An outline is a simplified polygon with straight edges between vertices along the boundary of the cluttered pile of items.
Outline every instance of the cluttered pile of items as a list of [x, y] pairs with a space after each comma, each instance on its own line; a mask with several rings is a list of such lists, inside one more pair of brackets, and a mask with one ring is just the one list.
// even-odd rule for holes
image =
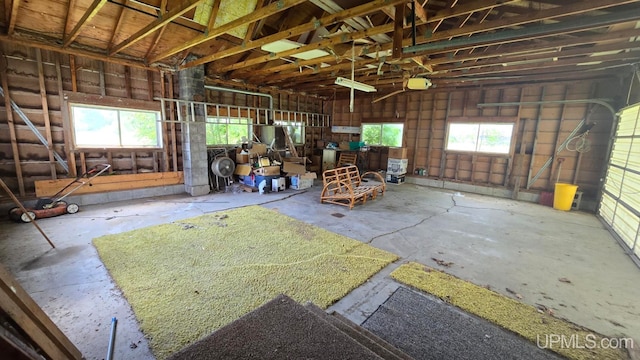
[[271, 151], [267, 145], [262, 143], [251, 143], [253, 144], [243, 146], [236, 149], [235, 157], [236, 163], [234, 174], [245, 191], [258, 191], [262, 194], [265, 193], [282, 191], [288, 188], [299, 190], [306, 189], [313, 185], [313, 180], [317, 178], [317, 173], [307, 171], [307, 165], [309, 161], [306, 157], [290, 156], [283, 156], [280, 152]]

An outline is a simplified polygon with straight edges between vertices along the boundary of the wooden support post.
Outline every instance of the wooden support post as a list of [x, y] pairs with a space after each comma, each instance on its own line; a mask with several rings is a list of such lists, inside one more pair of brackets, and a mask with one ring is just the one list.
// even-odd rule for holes
[[51, 246], [53, 249], [55, 246], [49, 238], [39, 226], [29, 212], [15, 196], [2, 179], [0, 179], [0, 184], [8, 195], [9, 195], [14, 202], [20, 209], [21, 211], [29, 217], [30, 221], [37, 229], [43, 236]]
[[456, 162], [455, 165], [454, 180], [458, 181], [458, 175], [460, 160], [460, 154], [456, 154], [455, 161]]
[[147, 77], [148, 95], [147, 100], [152, 101], [153, 101], [154, 95], [154, 72], [151, 70], [147, 70], [146, 75], [147, 73]]
[[[529, 168], [527, 179], [526, 189], [529, 189], [532, 184], [530, 184], [533, 172], [533, 168], [535, 164], [535, 156], [537, 148], [537, 144], [539, 135], [540, 122], [542, 121], [542, 117], [543, 105], [541, 102], [538, 107], [538, 112], [536, 121], [535, 126], [533, 143]], [[540, 102], [544, 101], [545, 91], [545, 86], [543, 86], [541, 92], [540, 98]]]
[[71, 80], [72, 89], [73, 93], [78, 91], [77, 80], [77, 70], [76, 66], [75, 57], [74, 55], [70, 55], [69, 58], [70, 62]]
[[[580, 169], [583, 156], [583, 152], [578, 152], [578, 156], [576, 162], [572, 183], [577, 184]], [[591, 116], [597, 107], [596, 108], [596, 104], [589, 104], [585, 110], [584, 119], [584, 123], [586, 126], [589, 122]], [[590, 94], [590, 98], [595, 98], [597, 91], [597, 83], [593, 83]]]
[[7, 62], [5, 55], [1, 53], [2, 59], [1, 74], [2, 80], [1, 80], [4, 91], [5, 108], [10, 135], [10, 138], [13, 155], [14, 163], [20, 196], [25, 196], [25, 189], [18, 146], [15, 129], [15, 125], [13, 117], [13, 113], [11, 105], [11, 99], [8, 85]]
[[446, 165], [447, 156], [446, 151], [447, 136], [448, 132], [446, 129], [448, 128], [448, 123], [449, 115], [451, 107], [452, 99], [452, 94], [450, 91], [448, 94], [447, 108], [445, 114], [445, 125], [444, 123], [445, 128], [443, 141], [442, 154], [441, 156], [439, 178], [442, 179], [444, 176]]
[[[177, 148], [176, 129], [176, 125], [174, 121], [175, 119], [175, 107], [173, 103], [170, 103], [170, 110], [169, 108], [170, 117], [171, 123], [170, 121], [171, 143], [172, 159], [173, 171], [178, 171], [178, 161]], [[169, 72], [169, 98], [172, 99], [174, 98], [173, 79], [173, 75]]]
[[77, 177], [77, 171], [76, 167], [75, 156], [72, 150], [71, 133], [71, 126], [67, 104], [64, 98], [63, 82], [60, 59], [60, 54], [55, 53], [55, 62], [57, 82], [57, 89], [58, 93], [63, 126], [63, 131], [64, 143], [67, 159], [69, 170], [69, 174], [73, 177]]
[[102, 61], [98, 61], [99, 71], [99, 75], [100, 91], [102, 96], [106, 96], [106, 82], [105, 77], [104, 62]]
[[47, 96], [44, 72], [42, 60], [41, 49], [35, 49], [36, 53], [40, 92], [43, 115], [45, 126], [45, 134], [48, 145], [48, 150], [50, 170], [52, 179], [57, 179], [57, 174], [56, 170], [52, 137], [48, 103]]
[[[163, 147], [164, 150], [162, 156], [162, 171], [165, 172], [171, 171], [169, 169], [169, 160], [170, 156], [169, 149], [170, 145], [169, 141], [170, 123], [165, 121], [168, 119], [161, 119], [162, 123], [161, 123]], [[160, 72], [160, 93], [162, 98], [166, 98], [166, 92], [165, 77], [164, 72]], [[162, 113], [166, 115], [166, 103]]]
[[429, 135], [427, 152], [426, 156], [427, 156], [425, 167], [426, 165], [426, 170], [425, 175], [430, 177], [431, 158], [433, 150], [433, 143], [435, 127], [435, 123], [437, 114], [437, 93], [433, 93], [431, 118], [429, 124]]
[[[417, 169], [417, 156], [419, 148], [419, 136], [421, 125], [423, 104], [423, 93], [420, 93], [418, 100], [419, 101], [417, 119], [415, 139], [414, 147], [413, 162], [412, 164], [414, 169], [414, 173], [415, 173], [415, 169]], [[407, 115], [408, 113], [408, 107], [407, 109]], [[409, 95], [406, 96], [409, 97]]]
[[[131, 71], [129, 67], [125, 65], [124, 68], [124, 72], [125, 88], [126, 98], [132, 98], [131, 76], [130, 71]], [[101, 87], [102, 85], [102, 80], [101, 82]]]
[[[553, 144], [554, 146], [552, 156], [552, 162], [550, 166], [549, 176], [547, 180], [546, 188], [550, 191], [554, 188], [554, 182], [553, 175], [555, 172], [556, 166], [555, 161], [556, 163], [557, 149], [559, 145], [558, 141], [560, 137], [561, 128], [565, 117], [567, 105], [566, 103], [561, 105], [561, 113], [556, 130]], [[565, 85], [564, 94], [563, 100], [567, 100], [569, 93], [570, 89], [570, 85]]]
[[477, 159], [477, 155], [475, 154], [473, 154], [471, 158], [471, 173], [470, 180], [473, 185], [475, 182], [475, 174]]
[[523, 123], [523, 129], [518, 160], [518, 164], [517, 173], [515, 181], [514, 188], [512, 194], [512, 199], [517, 199], [519, 194], [522, 178], [523, 176], [522, 171], [524, 167], [524, 160], [526, 152], [526, 145], [525, 141], [526, 129], [526, 120]]
[[[522, 105], [518, 105], [518, 108], [516, 118], [516, 122], [514, 125], [514, 130], [512, 134], [511, 145], [504, 176], [504, 182], [503, 186], [507, 187], [509, 185], [510, 179], [512, 175], [513, 167], [515, 156], [515, 147], [517, 140], [517, 136], [520, 122], [520, 118], [522, 107]], [[521, 88], [520, 90], [519, 103], [523, 102], [524, 96], [524, 88]]]
[[109, 174], [112, 174], [113, 172], [113, 158], [112, 153], [113, 152], [109, 151], [107, 153], [107, 163], [112, 166], [107, 170]]
[[80, 152], [79, 155], [80, 155], [80, 159], [81, 165], [80, 163], [81, 169], [81, 173], [84, 174], [87, 172], [87, 165], [85, 159], [85, 154], [84, 152]]
[[492, 184], [491, 179], [492, 181], [494, 163], [495, 158], [492, 156], [491, 155], [490, 160], [489, 172], [488, 175], [487, 184], [490, 185]]

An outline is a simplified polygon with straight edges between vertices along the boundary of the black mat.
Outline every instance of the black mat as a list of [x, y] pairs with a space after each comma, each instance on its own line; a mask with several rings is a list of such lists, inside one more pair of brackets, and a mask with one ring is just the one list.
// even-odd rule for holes
[[307, 309], [284, 295], [280, 295], [274, 299], [230, 324], [219, 329], [210, 335], [172, 355], [169, 359], [175, 360], [180, 359], [319, 359], [382, 359], [377, 355], [368, 349]]
[[425, 295], [400, 286], [361, 326], [395, 346], [417, 360], [424, 359], [471, 359], [476, 360], [493, 359], [563, 359], [559, 355], [539, 348], [533, 343], [519, 336], [485, 320], [471, 315], [434, 297]]

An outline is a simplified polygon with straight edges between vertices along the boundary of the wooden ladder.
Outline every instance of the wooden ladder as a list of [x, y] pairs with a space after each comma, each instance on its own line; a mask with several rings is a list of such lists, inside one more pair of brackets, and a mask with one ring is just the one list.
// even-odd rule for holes
[[285, 125], [284, 127], [283, 125], [282, 129], [285, 136], [285, 140], [286, 144], [289, 149], [290, 152], [293, 157], [298, 157], [298, 154], [292, 139]]

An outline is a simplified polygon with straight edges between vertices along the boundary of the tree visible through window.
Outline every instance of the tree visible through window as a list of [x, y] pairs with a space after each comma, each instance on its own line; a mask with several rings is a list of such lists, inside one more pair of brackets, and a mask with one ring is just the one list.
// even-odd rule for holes
[[447, 145], [446, 149], [449, 150], [505, 154], [509, 153], [513, 128], [513, 123], [450, 123], [448, 131]]
[[242, 118], [220, 118], [208, 117], [206, 125], [206, 145], [233, 145], [241, 143], [244, 140], [250, 139], [250, 119]]
[[364, 141], [366, 145], [375, 146], [402, 147], [403, 129], [403, 124], [397, 123], [362, 123], [362, 141]]
[[161, 148], [160, 137], [160, 129], [158, 120], [161, 113], [155, 111], [91, 106], [87, 105], [71, 104], [71, 114], [74, 134], [75, 146], [91, 148]]

